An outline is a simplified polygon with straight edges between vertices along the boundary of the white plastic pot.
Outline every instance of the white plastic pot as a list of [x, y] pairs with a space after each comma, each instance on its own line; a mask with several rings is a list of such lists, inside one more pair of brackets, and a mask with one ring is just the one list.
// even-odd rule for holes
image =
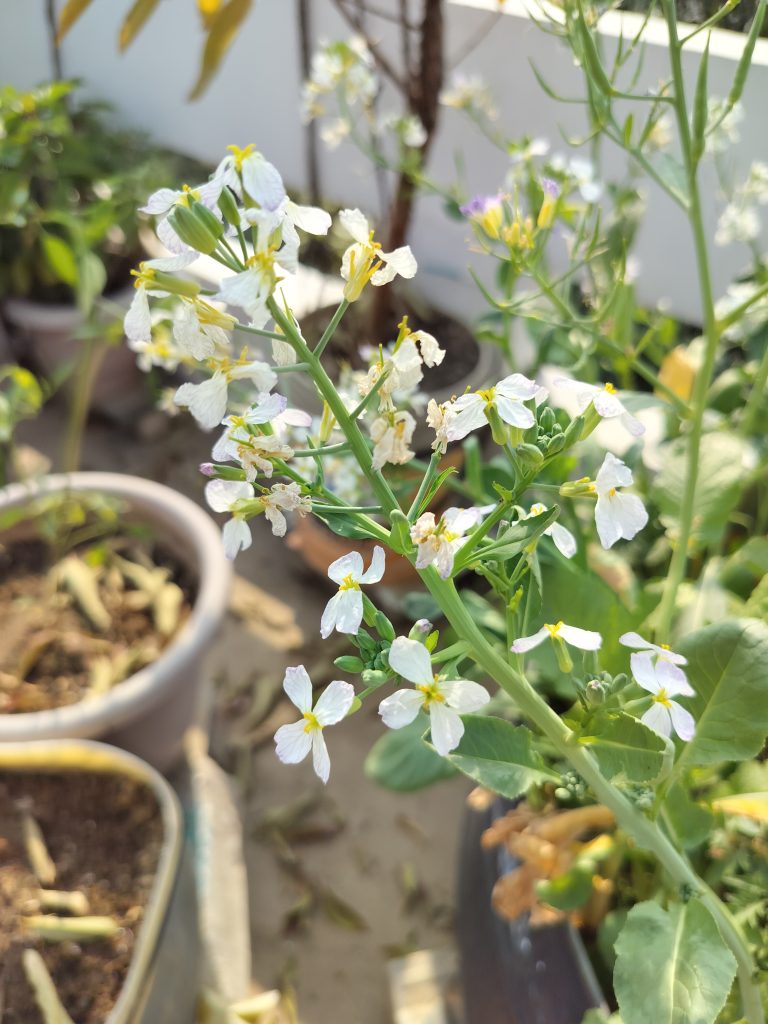
[[71, 705], [29, 713], [0, 715], [0, 743], [63, 738], [92, 738], [106, 740], [137, 755], [164, 771], [181, 756], [183, 734], [195, 719], [205, 657], [227, 608], [232, 566], [224, 555], [219, 530], [208, 515], [189, 499], [160, 484], [127, 475], [92, 472], [48, 476], [32, 484], [14, 484], [0, 491], [0, 514], [40, 496], [66, 491], [103, 493], [125, 501], [132, 519], [140, 520], [154, 530], [158, 539], [190, 573], [197, 583], [197, 595], [189, 618], [156, 661], [138, 671], [101, 697]]
[[200, 965], [200, 943], [197, 922], [195, 889], [190, 857], [185, 844], [182, 814], [177, 797], [167, 782], [152, 767], [130, 754], [96, 742], [59, 740], [44, 742], [0, 745], [0, 772], [30, 772], [61, 773], [77, 771], [125, 775], [146, 785], [157, 798], [163, 824], [163, 842], [154, 880], [137, 938], [130, 966], [116, 1003], [104, 1024], [156, 1024], [167, 1021], [187, 1022], [194, 1020]]

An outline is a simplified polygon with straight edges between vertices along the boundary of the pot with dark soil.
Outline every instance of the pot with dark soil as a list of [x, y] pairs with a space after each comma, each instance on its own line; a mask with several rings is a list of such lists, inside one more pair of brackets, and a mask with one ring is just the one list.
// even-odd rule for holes
[[2, 966], [2, 1024], [149, 1024], [161, 1020], [193, 1020], [198, 951], [193, 880], [184, 858], [181, 811], [173, 791], [158, 774], [134, 757], [98, 743], [55, 741], [0, 747], [0, 841], [3, 869], [0, 875], [0, 962]]
[[46, 478], [34, 485], [13, 485], [0, 492], [0, 612], [5, 627], [0, 642], [0, 743], [20, 740], [77, 737], [107, 738], [163, 768], [170, 766], [180, 754], [183, 734], [195, 717], [205, 655], [226, 609], [230, 571], [216, 527], [206, 514], [189, 500], [158, 484], [116, 474], [85, 473]]

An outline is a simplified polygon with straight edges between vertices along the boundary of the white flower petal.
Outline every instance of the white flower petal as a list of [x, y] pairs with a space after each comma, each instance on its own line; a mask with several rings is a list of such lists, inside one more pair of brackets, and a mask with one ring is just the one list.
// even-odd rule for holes
[[510, 649], [515, 653], [525, 653], [539, 646], [549, 635], [547, 628], [543, 627], [532, 635], [516, 639]]
[[518, 401], [497, 393], [494, 404], [502, 420], [509, 425], [524, 429], [531, 427], [535, 421], [533, 413]]
[[283, 763], [294, 764], [301, 762], [308, 754], [312, 746], [312, 735], [306, 731], [305, 722], [302, 720], [289, 725], [285, 725], [278, 729], [274, 737], [276, 745], [276, 754]]
[[597, 500], [595, 508], [595, 521], [598, 534], [602, 547], [607, 550], [621, 538], [621, 528], [614, 515], [610, 498], [600, 496]]
[[342, 592], [338, 591], [328, 602], [323, 612], [320, 625], [321, 638], [325, 639], [332, 633], [335, 628], [337, 619], [338, 607]]
[[689, 741], [694, 737], [696, 726], [695, 719], [688, 711], [675, 701], [670, 702], [669, 714], [674, 730], [681, 740]]
[[653, 662], [653, 655], [651, 651], [634, 652], [630, 658], [632, 674], [639, 685], [649, 692], [656, 694], [662, 685], [657, 675]]
[[656, 673], [661, 685], [666, 691], [669, 696], [695, 696], [695, 691], [689, 683], [685, 673], [681, 668], [669, 661], [661, 657], [656, 660]]
[[672, 721], [668, 710], [660, 702], [654, 702], [650, 708], [642, 715], [641, 722], [658, 734], [665, 737], [670, 737], [672, 730]]
[[389, 253], [379, 252], [379, 258], [383, 260], [388, 268], [400, 276], [407, 279], [413, 278], [417, 271], [417, 262], [409, 246], [405, 245]]
[[273, 210], [277, 208], [286, 196], [285, 190], [281, 176], [277, 169], [259, 153], [254, 152], [243, 160], [241, 173], [243, 186], [249, 197], [268, 210]]
[[438, 702], [432, 702], [429, 711], [432, 743], [438, 753], [443, 757], [458, 746], [464, 733], [464, 725], [457, 713], [445, 705]]
[[503, 397], [513, 401], [522, 401], [529, 400], [535, 397], [539, 387], [536, 383], [518, 372], [501, 380], [496, 386], [495, 390], [497, 395], [501, 394]]
[[200, 425], [205, 429], [212, 429], [220, 424], [226, 412], [227, 396], [227, 382], [222, 373], [215, 373], [211, 378], [198, 384], [185, 383], [180, 386], [175, 393], [174, 400], [177, 405], [188, 408]]
[[320, 780], [327, 785], [330, 773], [330, 759], [325, 740], [322, 731], [318, 729], [314, 729], [311, 734], [313, 761], [313, 769]]
[[[169, 252], [178, 255], [186, 254], [191, 251], [191, 247], [184, 243], [180, 238], [169, 222], [167, 218], [163, 218], [156, 223], [155, 232], [158, 238]], [[198, 255], [195, 251], [194, 255]]]
[[556, 522], [549, 529], [545, 531], [552, 539], [557, 548], [563, 556], [570, 559], [576, 554], [577, 548], [577, 543], [573, 534], [565, 527], [561, 524]]
[[289, 217], [296, 226], [308, 233], [316, 235], [326, 235], [332, 223], [332, 218], [326, 211], [316, 207], [306, 206], [301, 206], [288, 200], [286, 209]]
[[438, 685], [439, 692], [444, 695], [447, 704], [462, 714], [476, 711], [489, 702], [490, 696], [488, 692], [482, 685], [470, 680], [454, 680], [452, 681], [441, 681]]
[[621, 417], [622, 424], [633, 437], [641, 437], [645, 432], [645, 427], [642, 422], [626, 410]]
[[143, 207], [139, 207], [137, 211], [153, 215], [166, 214], [172, 209], [180, 195], [180, 193], [169, 188], [161, 188], [150, 195], [146, 203]]
[[368, 221], [359, 209], [342, 209], [339, 214], [339, 220], [341, 225], [350, 236], [358, 243], [367, 243], [369, 239], [369, 235], [370, 231]]
[[408, 689], [401, 689], [384, 699], [379, 706], [379, 713], [384, 723], [388, 728], [397, 729], [403, 728], [415, 720], [423, 704], [423, 694], [416, 690]]
[[335, 628], [338, 632], [352, 635], [357, 634], [360, 628], [363, 616], [363, 602], [361, 590], [353, 589], [339, 591], [332, 601], [336, 601], [335, 610]]
[[657, 646], [647, 641], [636, 632], [630, 631], [620, 636], [619, 641], [622, 645], [631, 648], [643, 650], [650, 649], [656, 649]]
[[603, 495], [616, 488], [630, 486], [633, 481], [632, 471], [627, 467], [625, 463], [609, 452], [607, 452], [602, 465], [596, 476], [595, 482], [597, 493]]
[[371, 564], [366, 572], [359, 578], [359, 582], [365, 584], [370, 584], [378, 582], [382, 579], [385, 569], [385, 553], [382, 547], [376, 545], [373, 552]]
[[335, 724], [343, 719], [351, 708], [355, 695], [354, 687], [349, 682], [334, 680], [325, 689], [318, 700], [314, 708], [314, 713], [320, 725], [327, 726]]
[[313, 690], [311, 680], [307, 671], [303, 665], [286, 668], [283, 684], [284, 691], [292, 702], [303, 714], [312, 710], [312, 704]]
[[151, 340], [151, 315], [146, 291], [144, 286], [136, 288], [134, 296], [124, 318], [124, 329], [125, 335], [129, 342], [147, 342]]
[[228, 559], [234, 560], [239, 551], [248, 549], [252, 543], [252, 536], [248, 524], [241, 518], [237, 517], [229, 520], [223, 527], [222, 536], [225, 554]]
[[186, 268], [196, 261], [198, 254], [194, 252], [187, 251], [183, 253], [166, 257], [160, 257], [145, 261], [144, 265], [152, 269], [173, 273], [182, 270]]
[[352, 579], [359, 582], [362, 576], [364, 565], [362, 555], [358, 552], [354, 551], [346, 554], [335, 560], [328, 568], [328, 575], [332, 581], [341, 584], [348, 575], [352, 575]]
[[635, 495], [618, 493], [603, 500], [610, 503], [611, 514], [618, 528], [620, 537], [626, 540], [632, 540], [648, 523], [648, 514], [640, 498]]
[[206, 484], [205, 493], [206, 502], [213, 511], [220, 512], [229, 512], [236, 501], [253, 498], [253, 489], [251, 485], [244, 481], [213, 479]]
[[592, 395], [592, 401], [595, 409], [602, 418], [612, 418], [620, 416], [626, 411], [620, 399], [615, 394], [604, 389], [599, 389]]
[[430, 655], [423, 643], [400, 636], [394, 640], [389, 651], [388, 658], [391, 668], [401, 676], [414, 684], [430, 686], [433, 682], [434, 676]]
[[600, 633], [565, 624], [561, 624], [558, 634], [566, 643], [583, 650], [592, 651], [598, 651], [602, 644], [602, 638]]
[[463, 439], [472, 431], [484, 427], [487, 423], [487, 418], [485, 412], [485, 401], [481, 396], [474, 394], [461, 396], [453, 405], [451, 420], [446, 431], [446, 436], [449, 441], [455, 441]]

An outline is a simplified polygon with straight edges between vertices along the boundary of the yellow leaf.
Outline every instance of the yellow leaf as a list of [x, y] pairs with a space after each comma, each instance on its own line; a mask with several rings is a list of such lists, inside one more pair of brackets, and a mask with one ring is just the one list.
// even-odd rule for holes
[[91, 0], [67, 0], [59, 16], [56, 41], [58, 45], [72, 26], [90, 5]]
[[675, 394], [685, 401], [690, 400], [698, 368], [698, 364], [686, 346], [677, 346], [668, 353], [662, 361], [659, 373], [659, 380]]
[[203, 22], [204, 27], [208, 32], [216, 15], [221, 8], [225, 0], [197, 0], [197, 6]]
[[768, 823], [768, 793], [740, 794], [715, 800], [712, 804], [714, 808], [727, 814], [739, 815], [750, 818], [763, 823]]
[[128, 47], [156, 7], [159, 0], [136, 0], [122, 23], [119, 35], [119, 50], [123, 52]]
[[233, 41], [242, 22], [248, 13], [253, 0], [230, 0], [215, 13], [210, 27], [204, 50], [202, 63], [197, 82], [188, 97], [190, 101], [197, 99], [204, 93], [228, 49]]

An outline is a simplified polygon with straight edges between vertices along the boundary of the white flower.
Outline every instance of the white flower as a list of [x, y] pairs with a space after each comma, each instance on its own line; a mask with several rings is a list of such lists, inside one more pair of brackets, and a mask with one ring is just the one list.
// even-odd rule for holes
[[450, 85], [440, 93], [439, 101], [442, 105], [457, 109], [471, 111], [479, 114], [490, 120], [495, 120], [498, 115], [490, 91], [479, 76], [468, 76], [460, 72], [453, 75]]
[[416, 424], [412, 415], [406, 411], [387, 414], [378, 418], [370, 426], [370, 436], [374, 443], [372, 465], [374, 469], [379, 470], [386, 464], [404, 464], [414, 458], [414, 453], [409, 447]]
[[461, 396], [452, 405], [452, 420], [446, 431], [449, 441], [461, 440], [471, 432], [484, 426], [488, 421], [487, 413], [494, 407], [502, 420], [511, 426], [523, 429], [531, 427], [535, 421], [534, 414], [522, 403], [538, 396], [541, 390], [538, 385], [521, 374], [515, 373], [505, 378], [493, 387]]
[[648, 514], [640, 498], [635, 495], [619, 493], [619, 488], [632, 486], [633, 476], [631, 470], [611, 453], [607, 453], [595, 480], [594, 487], [597, 494], [595, 513], [596, 528], [602, 545], [607, 550], [620, 539], [631, 540], [648, 523]]
[[410, 332], [404, 322], [401, 325], [401, 334], [394, 346], [385, 353], [380, 353], [375, 361], [359, 384], [359, 391], [362, 396], [367, 395], [376, 385], [383, 374], [387, 374], [384, 381], [378, 388], [379, 411], [394, 410], [393, 396], [397, 395], [404, 399], [408, 398], [417, 388], [423, 377], [423, 366], [434, 367], [443, 361], [445, 352], [432, 335], [422, 331]]
[[658, 645], [645, 639], [635, 632], [628, 632], [620, 636], [619, 642], [626, 647], [646, 653], [650, 652], [656, 655], [657, 659], [670, 662], [672, 665], [683, 666], [687, 664], [687, 659], [682, 655], [672, 651], [665, 645]]
[[300, 485], [295, 482], [274, 484], [268, 492], [262, 495], [259, 499], [263, 506], [265, 515], [272, 527], [273, 536], [284, 537], [288, 525], [283, 511], [294, 511], [303, 516], [311, 512], [311, 498], [307, 495], [302, 495]]
[[489, 701], [489, 694], [480, 684], [466, 680], [443, 680], [433, 673], [430, 655], [425, 646], [417, 641], [398, 636], [392, 644], [387, 658], [392, 669], [415, 686], [414, 690], [400, 689], [380, 703], [379, 712], [386, 727], [399, 729], [413, 722], [422, 708], [429, 713], [432, 742], [438, 753], [444, 756], [457, 747], [464, 733], [464, 726], [459, 714], [477, 711]]
[[[173, 337], [179, 348], [183, 353], [197, 360], [204, 360], [217, 355], [221, 356], [229, 347], [230, 339], [225, 329], [216, 322], [207, 322], [201, 312], [207, 304], [182, 303], [177, 310], [173, 325]], [[232, 327], [235, 322], [233, 318], [229, 317]], [[226, 314], [217, 314], [223, 319]]]
[[285, 693], [302, 714], [302, 718], [296, 723], [283, 726], [275, 733], [276, 754], [283, 763], [294, 764], [301, 762], [312, 750], [314, 771], [325, 785], [330, 774], [330, 760], [323, 733], [324, 728], [339, 723], [348, 713], [354, 700], [354, 687], [345, 681], [335, 680], [328, 685], [313, 708], [312, 703], [312, 683], [304, 665], [286, 668], [283, 686]]
[[464, 534], [483, 519], [483, 513], [477, 508], [454, 508], [446, 509], [437, 523], [433, 512], [424, 512], [411, 527], [410, 538], [417, 547], [417, 560], [415, 564], [417, 569], [422, 569], [434, 562], [440, 575], [444, 580], [452, 575], [455, 556], [464, 543]]
[[208, 504], [215, 512], [230, 512], [232, 517], [224, 526], [222, 537], [227, 558], [234, 559], [240, 549], [245, 550], [251, 546], [252, 540], [250, 530], [240, 510], [239, 503], [254, 499], [253, 490], [250, 484], [242, 481], [215, 479], [206, 484], [205, 497]]
[[[768, 296], [763, 296], [750, 305], [737, 321], [726, 328], [723, 332], [723, 337], [729, 340], [739, 341], [749, 337], [765, 324], [768, 320]], [[723, 319], [745, 302], [749, 301], [761, 286], [754, 281], [743, 281], [729, 285], [727, 292], [716, 304], [715, 311], [718, 319]]]
[[182, 241], [168, 221], [168, 216], [178, 206], [188, 206], [192, 198], [212, 210], [216, 209], [219, 196], [223, 185], [215, 179], [193, 188], [185, 187], [179, 191], [167, 188], [160, 188], [149, 197], [145, 206], [139, 208], [139, 212], [157, 216], [155, 231], [159, 239], [171, 253], [180, 254], [192, 251], [190, 246]]
[[379, 582], [384, 575], [385, 561], [385, 550], [377, 545], [374, 549], [371, 564], [367, 571], [363, 572], [363, 558], [358, 552], [351, 552], [334, 561], [328, 568], [328, 577], [340, 586], [337, 594], [329, 601], [323, 613], [320, 630], [321, 636], [325, 639], [335, 630], [339, 632], [354, 635], [359, 631], [363, 616], [363, 603], [361, 585]]
[[751, 164], [748, 177], [745, 183], [741, 187], [740, 191], [746, 198], [754, 200], [764, 206], [768, 201], [768, 164], [761, 161], [755, 161]]
[[274, 385], [277, 379], [275, 373], [266, 363], [259, 361], [244, 362], [220, 359], [214, 361], [215, 371], [212, 377], [198, 384], [184, 383], [177, 390], [174, 399], [177, 405], [188, 408], [201, 426], [205, 429], [212, 429], [223, 421], [226, 411], [228, 396], [228, 386], [233, 380], [246, 379], [251, 380], [259, 392], [268, 392]]
[[726, 102], [723, 98], [711, 96], [708, 100], [707, 125], [705, 136], [705, 149], [708, 154], [713, 155], [725, 152], [739, 141], [738, 124], [743, 120], [744, 114], [742, 106], [738, 103], [728, 110]]
[[229, 154], [220, 162], [213, 175], [212, 182], [218, 183], [219, 187], [226, 186], [230, 187], [240, 199], [250, 205], [256, 204], [268, 210], [275, 210], [285, 198], [286, 194], [280, 173], [251, 144], [242, 149], [236, 146], [228, 146]]
[[604, 419], [618, 418], [627, 431], [635, 437], [641, 436], [645, 430], [644, 425], [627, 410], [617, 395], [614, 386], [609, 382], [600, 387], [581, 381], [560, 377], [555, 380], [555, 385], [575, 392], [578, 405], [579, 413], [584, 413], [591, 403], [600, 417]]
[[[577, 550], [577, 544], [574, 536], [568, 529], [558, 522], [554, 522], [550, 527], [543, 531], [545, 536], [551, 537], [555, 545], [563, 556], [570, 559], [574, 556]], [[540, 515], [548, 511], [546, 507], [540, 503], [536, 503], [531, 506], [529, 514], [531, 517]]]
[[596, 651], [600, 649], [602, 642], [601, 634], [568, 625], [561, 621], [555, 624], [546, 624], [533, 635], [516, 639], [510, 648], [513, 652], [519, 654], [525, 653], [537, 647], [547, 639], [560, 640], [570, 645], [585, 651]]
[[403, 246], [389, 253], [384, 252], [379, 244], [375, 242], [367, 220], [359, 209], [345, 209], [340, 212], [339, 218], [342, 226], [354, 240], [344, 253], [342, 260], [341, 276], [347, 283], [344, 289], [344, 297], [351, 302], [358, 299], [369, 280], [375, 286], [387, 284], [398, 274], [405, 278], [413, 278], [418, 267], [409, 246]]
[[239, 463], [245, 471], [246, 481], [253, 482], [260, 471], [268, 478], [272, 476], [274, 459], [290, 459], [293, 455], [293, 449], [284, 443], [281, 437], [275, 434], [261, 434], [250, 431], [249, 427], [268, 422], [274, 422], [284, 415], [286, 399], [279, 395], [261, 395], [256, 404], [243, 416], [230, 416], [224, 421], [226, 429], [213, 448], [212, 457], [217, 462], [235, 461]]
[[727, 204], [719, 217], [715, 235], [715, 244], [722, 246], [738, 242], [745, 243], [750, 243], [759, 237], [761, 225], [760, 218], [755, 208], [740, 201]]
[[431, 446], [433, 450], [445, 455], [450, 439], [449, 435], [455, 414], [454, 402], [439, 403], [434, 399], [430, 399], [428, 403], [426, 418], [428, 426], [435, 431], [436, 436]]
[[354, 34], [348, 41], [336, 41], [322, 45], [312, 58], [310, 78], [304, 86], [302, 111], [305, 122], [326, 112], [318, 97], [342, 90], [347, 106], [359, 102], [368, 107], [377, 93], [378, 87], [372, 56], [363, 37]]
[[653, 652], [649, 650], [633, 656], [632, 665], [633, 676], [640, 686], [653, 695], [653, 702], [649, 710], [641, 718], [641, 722], [662, 736], [670, 737], [673, 731], [683, 740], [691, 740], [695, 732], [695, 721], [690, 713], [671, 698], [677, 696], [693, 696], [695, 692], [688, 683], [684, 673], [669, 661], [663, 660], [653, 664]]
[[332, 150], [338, 147], [343, 140], [347, 138], [350, 133], [351, 125], [348, 119], [339, 117], [323, 124], [320, 129], [320, 136], [323, 142], [328, 148]]
[[680, 686], [688, 686], [687, 677], [681, 666], [687, 665], [687, 659], [682, 655], [672, 651], [665, 645], [658, 645], [646, 640], [634, 632], [629, 632], [622, 635], [619, 639], [624, 646], [634, 649], [630, 659], [633, 674], [648, 675], [645, 663], [650, 659], [660, 673], [667, 685], [671, 683]]
[[157, 281], [157, 274], [172, 273], [186, 268], [197, 258], [195, 253], [186, 253], [179, 255], [148, 260], [139, 264], [139, 270], [134, 275], [135, 294], [124, 318], [124, 332], [129, 343], [151, 341], [152, 319], [147, 296], [166, 296], [169, 292]]
[[603, 193], [603, 185], [596, 176], [596, 168], [592, 162], [583, 158], [575, 157], [567, 161], [558, 153], [550, 160], [550, 165], [553, 170], [564, 172], [569, 175], [573, 183], [578, 189], [582, 199], [588, 203], [595, 203], [600, 199]]

